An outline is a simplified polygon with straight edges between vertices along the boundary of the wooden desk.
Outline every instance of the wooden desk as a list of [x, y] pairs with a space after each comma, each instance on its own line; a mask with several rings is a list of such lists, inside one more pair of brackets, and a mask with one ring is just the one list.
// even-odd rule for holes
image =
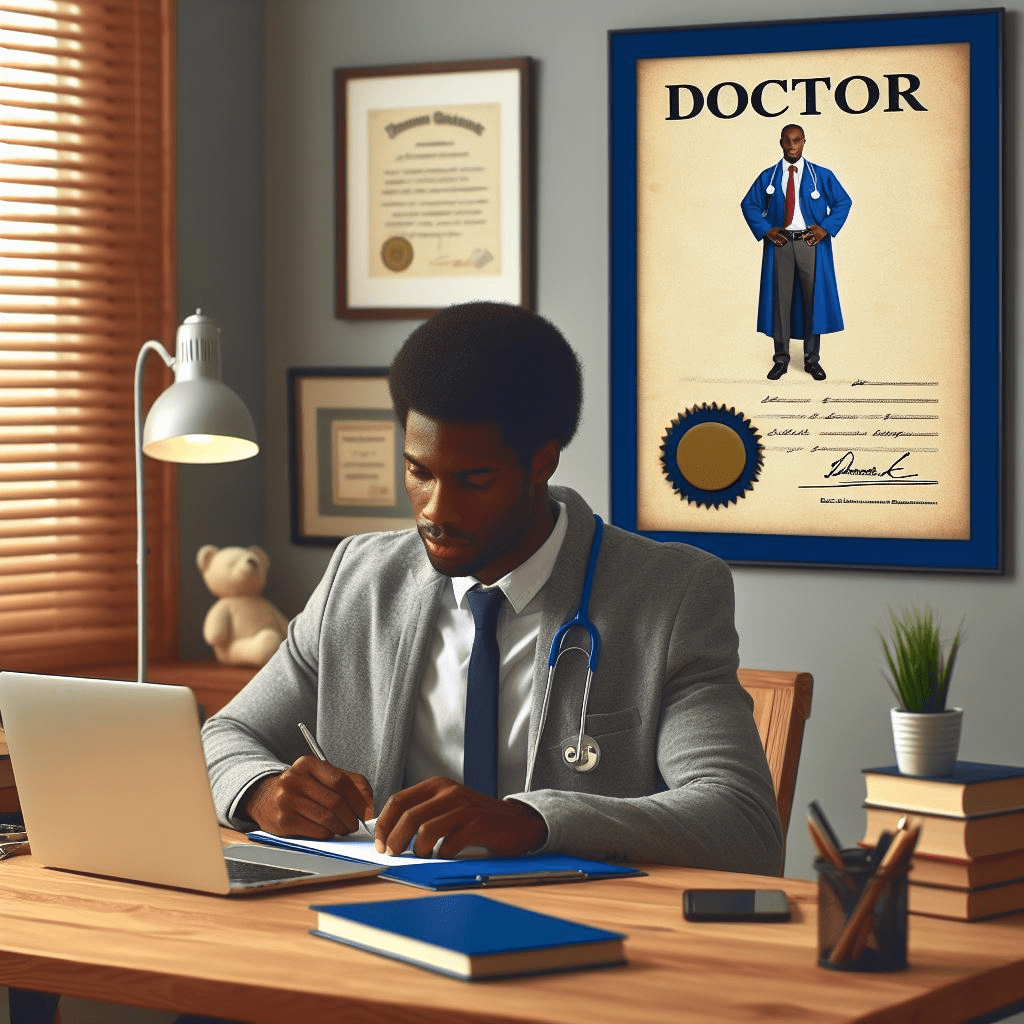
[[[627, 933], [628, 966], [494, 982], [465, 983], [308, 935], [314, 902], [407, 898], [421, 891], [377, 879], [244, 898], [220, 898], [49, 871], [24, 855], [0, 864], [0, 983], [110, 1001], [260, 1022], [332, 1021], [461, 1023], [470, 1021], [605, 1024], [687, 1024], [700, 1021], [928, 1022], [953, 1024], [1024, 999], [1024, 914], [994, 923], [965, 924], [914, 917], [910, 921], [910, 970], [891, 974], [851, 974], [816, 967], [816, 889], [812, 882], [656, 867], [647, 878], [495, 890], [495, 898]], [[680, 917], [683, 887], [712, 884], [785, 886], [795, 902], [795, 920], [788, 924], [754, 925], [691, 924]]]

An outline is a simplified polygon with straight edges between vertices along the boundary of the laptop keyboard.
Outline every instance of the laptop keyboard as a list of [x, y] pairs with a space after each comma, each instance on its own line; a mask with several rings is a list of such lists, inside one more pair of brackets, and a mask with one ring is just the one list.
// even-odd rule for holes
[[249, 884], [265, 882], [281, 881], [314, 876], [315, 872], [241, 860], [226, 857], [225, 861], [228, 869], [229, 881], [233, 884]]

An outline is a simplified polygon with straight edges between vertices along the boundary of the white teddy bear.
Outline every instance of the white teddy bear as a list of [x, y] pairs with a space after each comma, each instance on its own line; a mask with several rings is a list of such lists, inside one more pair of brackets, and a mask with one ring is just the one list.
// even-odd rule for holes
[[210, 591], [219, 598], [206, 615], [203, 631], [204, 640], [214, 649], [218, 661], [227, 664], [263, 666], [285, 637], [288, 621], [276, 607], [260, 595], [266, 583], [269, 566], [269, 556], [259, 546], [218, 548], [213, 545], [203, 545], [197, 555], [198, 567]]

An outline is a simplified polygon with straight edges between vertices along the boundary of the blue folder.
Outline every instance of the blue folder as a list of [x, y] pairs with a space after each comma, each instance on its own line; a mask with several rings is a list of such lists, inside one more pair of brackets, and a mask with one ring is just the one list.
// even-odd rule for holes
[[436, 891], [574, 882], [645, 875], [642, 870], [559, 854], [546, 855], [540, 854], [509, 858], [478, 858], [403, 865], [385, 868], [378, 877]]

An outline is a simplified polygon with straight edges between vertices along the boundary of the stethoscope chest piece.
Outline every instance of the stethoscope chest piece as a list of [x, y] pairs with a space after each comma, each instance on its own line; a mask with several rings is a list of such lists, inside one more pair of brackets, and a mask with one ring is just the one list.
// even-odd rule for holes
[[588, 735], [584, 734], [581, 738], [579, 746], [569, 745], [563, 748], [562, 756], [565, 763], [579, 773], [587, 773], [596, 768], [600, 760], [600, 748], [596, 741]]
[[[528, 763], [525, 790], [531, 791], [534, 764], [546, 720], [556, 665], [564, 653], [577, 652], [587, 657], [587, 669], [580, 709], [579, 726], [575, 743], [569, 742], [562, 747], [563, 763], [578, 773], [588, 773], [598, 766], [600, 758], [599, 744], [585, 732], [588, 705], [591, 686], [598, 659], [600, 644], [599, 632], [588, 616], [588, 607], [603, 534], [603, 523], [600, 517], [594, 514], [595, 529], [578, 609], [574, 616], [560, 626], [554, 633], [549, 650], [547, 679], [533, 751]], [[574, 627], [585, 632], [589, 639], [589, 650], [571, 640], [569, 646], [562, 646], [566, 636]]]

